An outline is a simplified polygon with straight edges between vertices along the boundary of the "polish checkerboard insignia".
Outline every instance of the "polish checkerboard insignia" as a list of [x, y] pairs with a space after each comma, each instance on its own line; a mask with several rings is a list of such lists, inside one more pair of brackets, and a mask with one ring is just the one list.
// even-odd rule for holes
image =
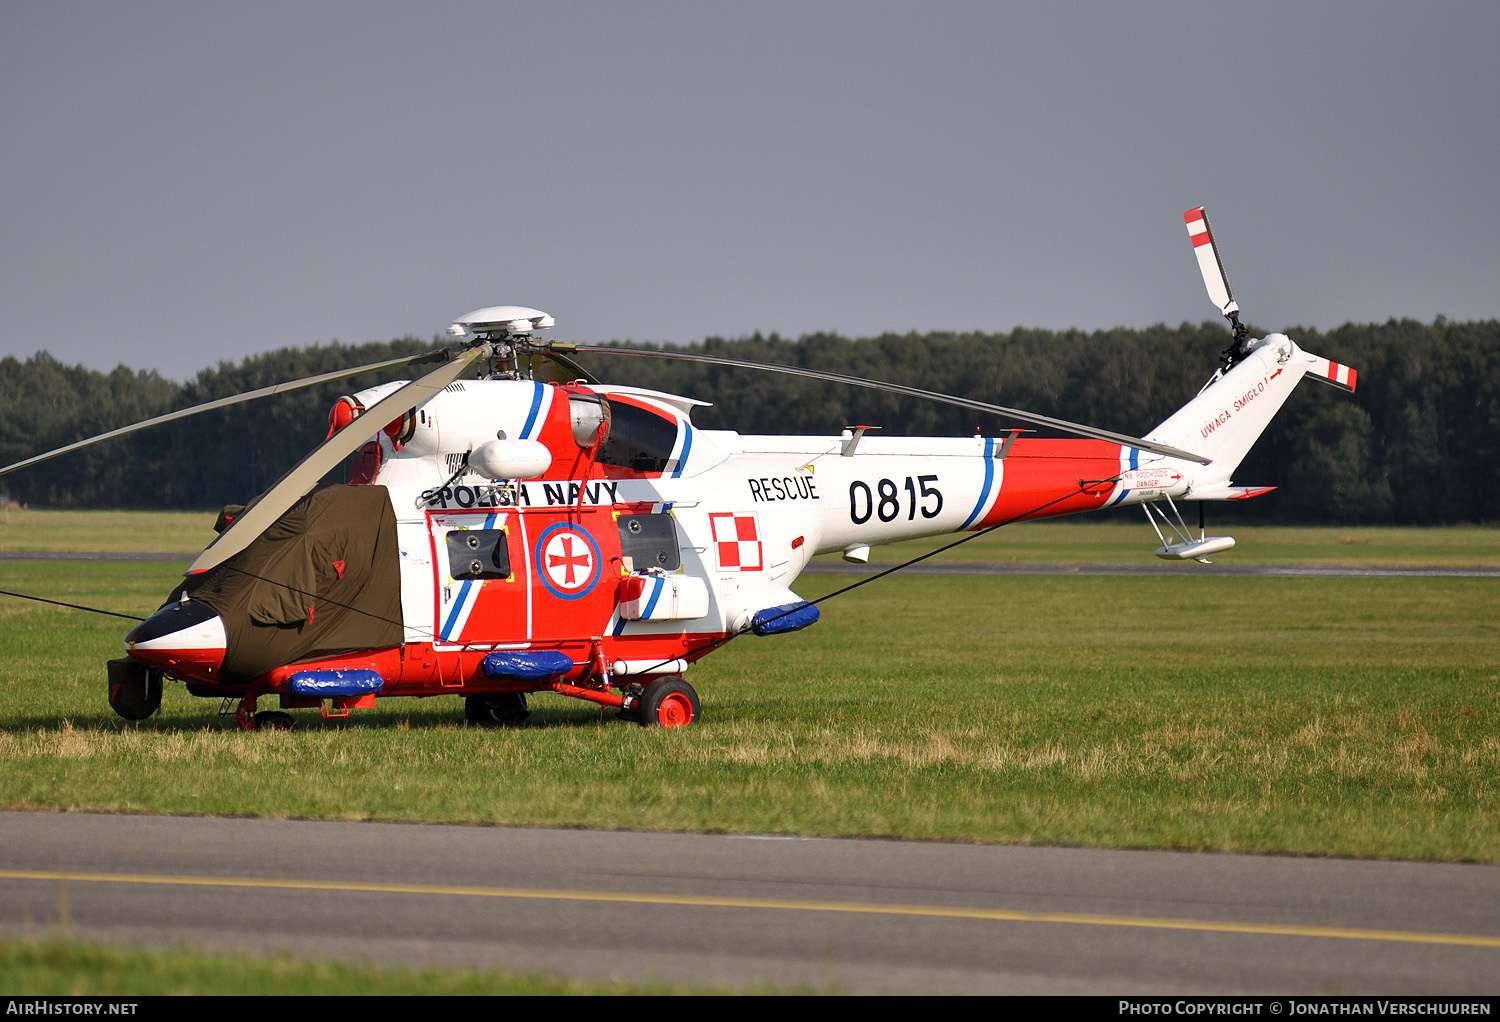
[[720, 571], [763, 571], [763, 559], [757, 519], [754, 514], [716, 513], [709, 515], [713, 539]]

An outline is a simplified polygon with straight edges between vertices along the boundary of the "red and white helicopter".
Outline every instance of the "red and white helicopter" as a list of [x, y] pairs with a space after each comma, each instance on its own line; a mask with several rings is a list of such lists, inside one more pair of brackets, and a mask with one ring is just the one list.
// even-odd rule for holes
[[[808, 627], [820, 613], [790, 588], [812, 557], [832, 552], [861, 563], [874, 545], [1128, 504], [1142, 504], [1162, 541], [1158, 557], [1202, 560], [1234, 545], [1229, 537], [1192, 536], [1174, 502], [1248, 499], [1272, 488], [1233, 485], [1231, 473], [1304, 375], [1353, 391], [1355, 371], [1304, 351], [1283, 334], [1247, 337], [1201, 206], [1184, 215], [1210, 297], [1234, 328], [1222, 366], [1193, 399], [1140, 439], [986, 403], [829, 373], [672, 351], [642, 351], [543, 340], [553, 318], [535, 309], [500, 305], [464, 315], [448, 330], [456, 346], [408, 361], [441, 363], [415, 381], [375, 386], [336, 403], [326, 441], [246, 509], [225, 509], [219, 537], [198, 556], [164, 606], [126, 636], [126, 656], [109, 664], [109, 703], [123, 717], [142, 720], [160, 707], [163, 677], [185, 681], [191, 694], [219, 699], [245, 729], [291, 727], [287, 708], [317, 708], [336, 716], [389, 696], [463, 695], [469, 721], [498, 724], [526, 718], [526, 693], [549, 691], [609, 706], [644, 725], [683, 726], [699, 719], [699, 698], [683, 676], [697, 660], [741, 633], [768, 635]], [[578, 351], [745, 365], [937, 400], [1074, 434], [1076, 439], [1027, 438], [1021, 428], [962, 438], [886, 438], [854, 426], [829, 437], [754, 436], [693, 426], [694, 399], [630, 387], [536, 382], [521, 367], [521, 357], [542, 354], [561, 360]], [[0, 474], [149, 424], [327, 379], [318, 377], [173, 413], [12, 465]], [[356, 454], [350, 486], [313, 487], [351, 454]], [[281, 710], [258, 710], [272, 696]]]

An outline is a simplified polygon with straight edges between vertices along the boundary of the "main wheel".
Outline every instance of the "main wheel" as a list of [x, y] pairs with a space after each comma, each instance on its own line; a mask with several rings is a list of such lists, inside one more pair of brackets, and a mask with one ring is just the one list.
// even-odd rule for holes
[[639, 706], [639, 722], [644, 726], [678, 727], [696, 723], [700, 714], [700, 704], [698, 696], [694, 689], [679, 677], [662, 677], [651, 682], [644, 688]]
[[519, 724], [525, 721], [530, 715], [524, 692], [511, 692], [492, 695], [478, 695], [466, 697], [465, 704], [465, 717], [469, 722], [483, 726], [493, 726], [501, 724]]
[[295, 725], [295, 720], [290, 714], [280, 711], [262, 711], [254, 715], [255, 730], [292, 731]]

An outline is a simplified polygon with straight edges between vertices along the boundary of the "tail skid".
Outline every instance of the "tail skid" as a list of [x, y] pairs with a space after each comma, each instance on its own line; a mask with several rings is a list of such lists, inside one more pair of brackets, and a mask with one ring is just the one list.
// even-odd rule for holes
[[[1143, 504], [1143, 509], [1162, 543], [1155, 553], [1160, 558], [1172, 560], [1195, 560], [1205, 564], [1211, 563], [1208, 559], [1209, 555], [1233, 548], [1236, 541], [1231, 537], [1206, 537], [1201, 502], [1200, 508], [1199, 537], [1194, 540], [1176, 505], [1168, 495], [1161, 499], [1170, 507], [1170, 515], [1160, 508], [1156, 508], [1150, 503]], [[1175, 538], [1169, 539], [1162, 529], [1163, 524]]]

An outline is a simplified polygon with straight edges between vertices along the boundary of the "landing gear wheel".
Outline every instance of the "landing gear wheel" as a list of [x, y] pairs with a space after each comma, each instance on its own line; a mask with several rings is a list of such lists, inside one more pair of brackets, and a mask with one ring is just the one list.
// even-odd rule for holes
[[513, 692], [493, 695], [478, 695], [465, 697], [465, 717], [469, 722], [483, 726], [516, 725], [525, 721], [530, 715], [524, 693]]
[[158, 671], [148, 669], [137, 661], [128, 657], [107, 661], [108, 675], [108, 699], [110, 707], [122, 718], [132, 721], [144, 720], [157, 712], [161, 704], [163, 688], [163, 677]]
[[652, 681], [644, 688], [638, 710], [640, 723], [644, 726], [678, 727], [696, 723], [700, 714], [700, 704], [698, 696], [693, 688], [679, 677], [664, 677]]
[[254, 714], [254, 730], [293, 731], [295, 724], [295, 720], [290, 714], [280, 711], [264, 711]]

